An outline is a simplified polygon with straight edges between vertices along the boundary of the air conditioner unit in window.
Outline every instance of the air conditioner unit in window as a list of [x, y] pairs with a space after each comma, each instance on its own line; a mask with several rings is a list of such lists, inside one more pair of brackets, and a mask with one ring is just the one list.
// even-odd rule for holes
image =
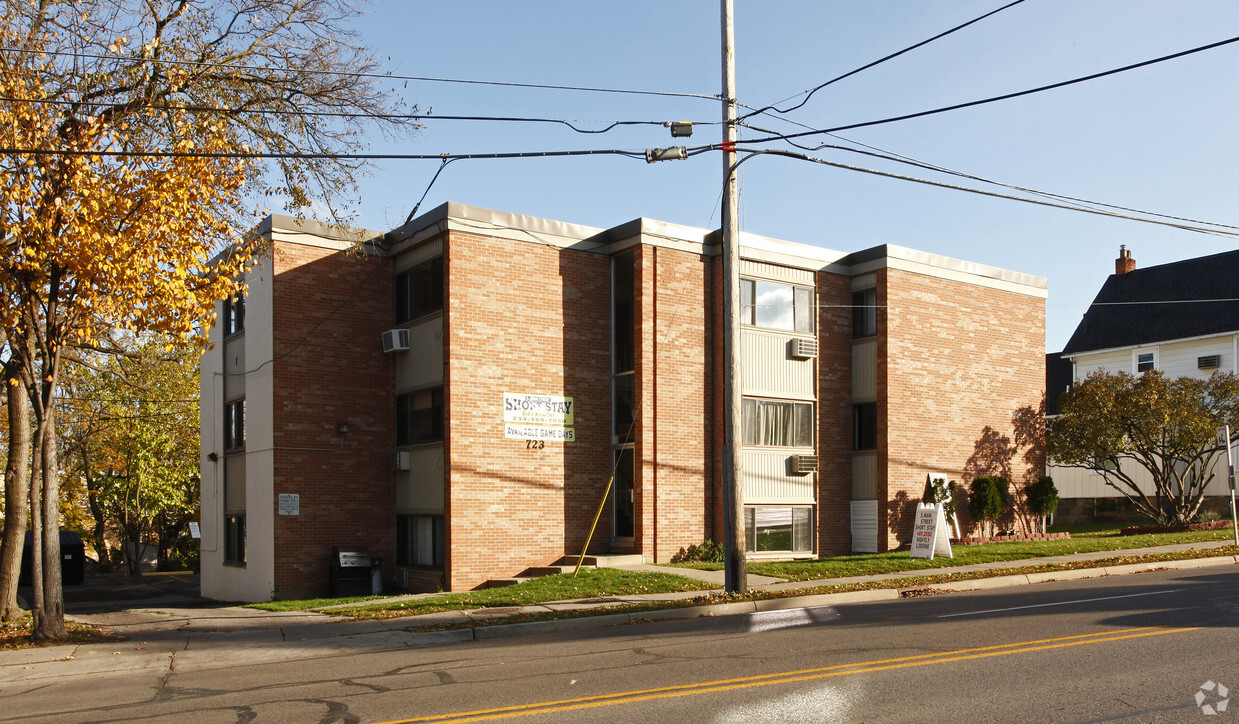
[[1220, 355], [1210, 355], [1198, 357], [1198, 369], [1216, 369], [1220, 367]]
[[813, 359], [818, 357], [818, 343], [817, 339], [797, 338], [791, 339], [791, 356], [796, 359]]
[[815, 473], [818, 471], [818, 457], [811, 455], [792, 455], [792, 469], [795, 474], [801, 475]]
[[408, 329], [392, 329], [382, 333], [383, 351], [389, 353], [399, 351], [405, 351], [410, 349], [410, 335]]
[[398, 451], [391, 454], [389, 458], [389, 469], [393, 471], [406, 471], [411, 469], [411, 453], [408, 451]]

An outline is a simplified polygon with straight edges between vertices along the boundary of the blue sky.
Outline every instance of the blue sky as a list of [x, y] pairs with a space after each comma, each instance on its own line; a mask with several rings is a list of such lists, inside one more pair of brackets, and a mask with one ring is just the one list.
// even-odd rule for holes
[[[1084, 199], [1224, 224], [1239, 224], [1234, 190], [1239, 152], [1239, 43], [1118, 75], [999, 103], [841, 133], [848, 140], [985, 178]], [[1049, 278], [1046, 349], [1061, 350], [1125, 243], [1140, 267], [1233, 249], [1234, 239], [990, 198], [765, 155], [742, 165], [740, 218], [743, 231], [850, 252], [887, 242]], [[721, 91], [719, 5], [715, 0], [595, 2], [474, 0], [463, 2], [376, 1], [356, 26], [363, 41], [391, 72], [404, 75], [716, 95]], [[783, 132], [830, 127], [885, 118], [1037, 87], [1239, 36], [1239, 4], [1229, 0], [1027, 0], [982, 22], [823, 89], [794, 114], [753, 117], [753, 124]], [[451, 201], [606, 228], [641, 216], [708, 229], [719, 226], [721, 155], [708, 153], [685, 160], [653, 164], [621, 157], [458, 161], [445, 168], [421, 210]], [[737, 96], [754, 108], [774, 103], [1002, 6], [1005, 0], [856, 0], [760, 2], [736, 0]], [[421, 108], [442, 115], [513, 116], [588, 121], [695, 121], [716, 124], [721, 113], [717, 100], [410, 81], [400, 92]], [[563, 126], [431, 120], [412, 139], [371, 138], [372, 152], [424, 154], [645, 148], [716, 143], [719, 125], [700, 126], [691, 139], [673, 139], [662, 126], [625, 126], [603, 134], [581, 135]], [[358, 224], [383, 231], [401, 224], [439, 166], [434, 160], [378, 162], [363, 186]], [[814, 157], [943, 181], [950, 177], [825, 148]], [[742, 139], [763, 135], [745, 128]]]

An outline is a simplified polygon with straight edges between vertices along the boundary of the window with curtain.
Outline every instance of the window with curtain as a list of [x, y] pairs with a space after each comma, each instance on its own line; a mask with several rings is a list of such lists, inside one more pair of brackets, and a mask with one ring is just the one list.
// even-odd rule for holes
[[747, 398], [742, 401], [742, 444], [750, 446], [793, 447], [813, 447], [813, 404], [804, 402], [788, 402]]

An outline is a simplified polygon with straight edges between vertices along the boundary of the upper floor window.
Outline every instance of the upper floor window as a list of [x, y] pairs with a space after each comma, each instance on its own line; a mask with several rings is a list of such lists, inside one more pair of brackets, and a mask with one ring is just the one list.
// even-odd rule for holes
[[441, 442], [444, 438], [444, 396], [442, 388], [434, 388], [397, 396], [396, 444], [401, 445], [413, 445], [434, 442]]
[[740, 279], [741, 311], [741, 324], [765, 328], [810, 333], [814, 332], [814, 294], [811, 288], [776, 282], [748, 279]]
[[743, 434], [742, 444], [754, 446], [799, 447], [813, 447], [813, 403], [789, 402], [744, 398], [742, 402], [742, 422]]
[[873, 288], [852, 292], [852, 335], [854, 339], [873, 336], [877, 334], [876, 316], [877, 309], [876, 304], [876, 289]]
[[245, 298], [243, 294], [239, 293], [225, 301], [224, 317], [225, 319], [225, 336], [231, 335], [244, 330], [245, 308]]
[[1157, 360], [1157, 356], [1156, 351], [1140, 351], [1135, 351], [1133, 360], [1136, 375], [1156, 368]]
[[853, 404], [853, 440], [852, 449], [856, 451], [875, 450], [877, 446], [877, 406], [875, 402]]
[[224, 408], [224, 452], [240, 451], [245, 449], [245, 400], [241, 399], [225, 403]]
[[395, 301], [396, 323], [402, 323], [442, 309], [444, 304], [443, 258], [439, 257], [397, 275], [395, 279]]

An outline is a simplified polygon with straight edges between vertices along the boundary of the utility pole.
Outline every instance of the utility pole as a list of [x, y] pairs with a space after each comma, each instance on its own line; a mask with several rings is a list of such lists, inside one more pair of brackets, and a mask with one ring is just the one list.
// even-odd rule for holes
[[738, 345], [740, 334], [740, 308], [738, 194], [735, 143], [737, 139], [733, 10], [733, 0], [722, 0], [722, 21], [723, 167], [724, 175], [722, 213], [722, 223], [724, 314], [724, 442], [722, 450], [722, 477], [724, 508], [725, 588], [728, 593], [738, 593], [747, 590], [741, 456], [740, 452], [741, 406], [740, 364]]

